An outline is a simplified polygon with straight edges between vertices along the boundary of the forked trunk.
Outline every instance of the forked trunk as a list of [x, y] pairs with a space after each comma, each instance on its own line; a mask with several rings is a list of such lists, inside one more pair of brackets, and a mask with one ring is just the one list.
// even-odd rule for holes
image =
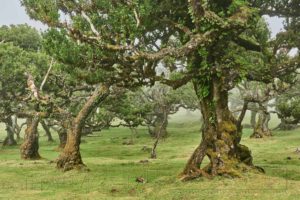
[[[241, 122], [235, 119], [229, 110], [228, 105], [228, 91], [222, 88], [222, 84], [220, 80], [214, 77], [213, 83], [210, 86], [209, 95], [200, 99], [201, 112], [203, 117], [202, 140], [200, 144], [196, 149], [188, 161], [184, 170], [181, 175], [182, 180], [188, 180], [196, 178], [200, 176], [212, 177], [217, 175], [235, 177], [239, 177], [243, 171], [253, 168], [251, 152], [246, 146], [239, 144], [241, 139]], [[202, 169], [201, 166], [203, 159], [207, 156], [209, 160], [209, 164]], [[198, 92], [201, 86], [196, 83], [194, 86], [198, 96], [201, 97]]]
[[87, 101], [76, 117], [72, 120], [68, 129], [67, 134], [67, 141], [63, 151], [57, 160], [57, 168], [63, 169], [65, 171], [71, 170], [76, 168], [80, 168], [85, 165], [83, 164], [80, 152], [80, 147], [81, 133], [84, 126], [86, 120], [91, 112], [108, 96], [109, 92], [109, 86], [103, 85], [96, 89], [91, 97]]
[[249, 137], [254, 138], [263, 138], [272, 136], [272, 133], [270, 129], [269, 128], [268, 124], [270, 120], [270, 114], [268, 113], [262, 112], [259, 114], [258, 121], [256, 123], [253, 134]]
[[13, 117], [8, 117], [5, 122], [6, 127], [7, 135], [3, 143], [3, 146], [12, 146], [17, 145], [17, 143], [14, 137], [13, 123], [12, 118]]
[[27, 119], [27, 127], [25, 131], [25, 136], [24, 141], [20, 148], [21, 154], [21, 158], [24, 159], [31, 159], [29, 160], [39, 159], [41, 158], [38, 151], [39, 149], [39, 139], [38, 130], [37, 130], [40, 119], [38, 116], [36, 116], [31, 119]]

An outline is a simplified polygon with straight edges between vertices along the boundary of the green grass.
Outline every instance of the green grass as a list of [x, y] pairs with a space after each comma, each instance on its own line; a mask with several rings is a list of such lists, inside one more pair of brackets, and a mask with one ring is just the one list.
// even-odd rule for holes
[[[181, 122], [175, 119], [169, 126], [170, 137], [162, 141], [158, 147], [158, 159], [154, 160], [149, 159], [149, 153], [141, 150], [145, 146], [151, 147], [154, 141], [149, 137], [145, 128], [140, 128], [134, 145], [121, 145], [125, 140], [131, 137], [130, 131], [125, 128], [117, 128], [106, 130], [89, 137], [85, 137], [81, 147], [83, 161], [91, 171], [72, 171], [64, 173], [55, 169], [55, 164], [51, 163], [59, 154], [55, 149], [58, 143], [48, 143], [45, 136], [41, 132], [40, 147], [40, 153], [44, 159], [37, 161], [25, 161], [20, 159], [18, 147], [6, 147], [0, 149], [0, 199], [188, 199], [250, 199], [293, 199], [299, 199], [300, 193], [300, 154], [293, 153], [299, 145], [300, 135], [298, 130], [287, 132], [275, 132], [273, 138], [258, 140], [249, 138], [251, 130], [245, 129], [242, 142], [251, 148], [255, 164], [264, 167], [266, 174], [245, 173], [243, 178], [233, 179], [216, 178], [212, 180], [200, 179], [194, 181], [183, 183], [178, 180], [177, 176], [183, 168], [187, 160], [200, 140], [199, 125], [195, 120], [188, 120]], [[136, 177], [143, 177], [148, 181], [144, 184], [136, 183]], [[138, 161], [147, 159], [151, 162], [143, 165]], [[291, 160], [286, 159], [291, 156]]]

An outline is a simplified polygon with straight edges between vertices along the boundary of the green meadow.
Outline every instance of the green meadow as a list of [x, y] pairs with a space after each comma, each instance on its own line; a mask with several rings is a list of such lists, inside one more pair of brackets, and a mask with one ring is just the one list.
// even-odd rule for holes
[[[20, 159], [19, 146], [11, 147], [1, 147], [0, 152], [0, 199], [108, 199], [200, 199], [276, 199], [287, 199], [296, 200], [300, 198], [300, 154], [295, 153], [296, 148], [300, 146], [300, 130], [282, 132], [277, 130], [272, 138], [262, 139], [250, 139], [251, 129], [244, 129], [242, 143], [247, 145], [252, 151], [255, 165], [265, 168], [266, 174], [247, 173], [241, 178], [232, 179], [219, 177], [210, 180], [203, 178], [188, 182], [182, 182], [177, 178], [187, 160], [200, 140], [200, 125], [195, 113], [193, 118], [189, 117], [182, 113], [171, 119], [168, 129], [169, 137], [160, 141], [157, 151], [158, 159], [149, 159], [149, 151], [154, 141], [148, 134], [147, 129], [141, 126], [138, 130], [138, 134], [134, 135], [126, 128], [111, 128], [83, 138], [81, 148], [83, 160], [87, 166], [85, 170], [63, 172], [56, 169], [54, 161], [60, 153], [57, 149], [58, 139], [53, 131], [55, 142], [51, 143], [47, 142], [44, 134], [40, 129], [40, 153], [43, 159], [34, 161], [25, 161]], [[121, 145], [125, 141], [134, 137], [134, 145]], [[136, 178], [142, 178], [146, 181], [142, 183], [136, 182]], [[1, 132], [1, 137], [5, 136], [3, 126]], [[276, 120], [272, 125], [276, 125]]]

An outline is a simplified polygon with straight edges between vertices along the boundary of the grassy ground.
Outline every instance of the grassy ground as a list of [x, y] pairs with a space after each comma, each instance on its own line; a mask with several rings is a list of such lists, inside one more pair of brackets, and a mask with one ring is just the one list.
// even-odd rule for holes
[[[295, 200], [300, 198], [300, 154], [293, 153], [299, 145], [300, 135], [299, 130], [287, 132], [274, 132], [274, 138], [258, 140], [249, 138], [251, 130], [245, 129], [242, 142], [251, 148], [255, 164], [264, 167], [266, 174], [245, 174], [243, 178], [235, 179], [227, 179], [217, 178], [213, 180], [199, 179], [191, 182], [183, 183], [178, 180], [177, 176], [183, 168], [189, 156], [197, 145], [200, 139], [199, 134], [200, 125], [191, 119], [182, 123], [174, 119], [169, 128], [170, 137], [160, 143], [158, 149], [158, 159], [154, 160], [149, 159], [149, 153], [141, 150], [144, 146], [151, 147], [153, 141], [148, 135], [146, 129], [140, 127], [134, 145], [121, 145], [132, 136], [127, 128], [110, 129], [96, 134], [91, 137], [85, 137], [81, 147], [83, 160], [91, 171], [72, 171], [64, 173], [55, 169], [55, 164], [51, 163], [60, 153], [56, 151], [57, 143], [48, 143], [42, 132], [40, 142], [40, 153], [44, 159], [37, 161], [24, 161], [20, 159], [18, 147], [6, 147], [0, 149], [0, 199], [164, 199], [225, 199], [279, 199], [290, 199]], [[143, 184], [135, 182], [136, 177], [144, 177], [147, 182]], [[145, 164], [139, 163], [146, 158], [151, 162]]]

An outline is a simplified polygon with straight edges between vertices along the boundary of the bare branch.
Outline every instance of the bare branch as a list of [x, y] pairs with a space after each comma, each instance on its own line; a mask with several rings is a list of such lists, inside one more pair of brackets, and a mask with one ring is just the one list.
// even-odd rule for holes
[[98, 40], [101, 39], [100, 34], [96, 29], [93, 23], [92, 22], [92, 21], [82, 9], [81, 14], [84, 19], [86, 19], [86, 20], [89, 24], [92, 31], [97, 37]]
[[48, 78], [53, 65], [54, 65], [54, 62], [55, 64], [53, 57], [50, 64], [50, 65], [46, 74], [40, 86], [40, 91], [44, 90], [43, 89], [43, 87], [46, 82]]

